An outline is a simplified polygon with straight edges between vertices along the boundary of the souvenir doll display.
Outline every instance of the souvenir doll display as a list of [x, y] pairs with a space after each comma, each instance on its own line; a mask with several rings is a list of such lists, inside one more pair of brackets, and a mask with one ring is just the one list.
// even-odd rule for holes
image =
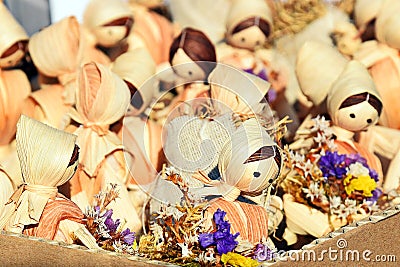
[[57, 130], [30, 118], [22, 116], [17, 125], [16, 147], [23, 177], [23, 183], [15, 191], [8, 202], [4, 204], [6, 212], [0, 221], [0, 228], [18, 233], [71, 243], [77, 238], [90, 249], [98, 247], [94, 238], [85, 227], [84, 215], [75, 203], [57, 192], [57, 187], [67, 182], [72, 176], [76, 170], [78, 163], [79, 147], [75, 145], [76, 136]]
[[[53, 22], [29, 37], [13, 15], [0, 0], [0, 229], [4, 235], [49, 242], [55, 246], [85, 247], [91, 252], [124, 256], [130, 260], [157, 261], [184, 266], [265, 266], [284, 259], [294, 250], [305, 249], [365, 223], [374, 222], [399, 211], [400, 197], [400, 122], [397, 102], [400, 83], [400, 38], [398, 34], [400, 4], [399, 0], [287, 1], [263, 0], [169, 0], [89, 0], [81, 15], [70, 15]], [[33, 70], [25, 67], [31, 61]]]

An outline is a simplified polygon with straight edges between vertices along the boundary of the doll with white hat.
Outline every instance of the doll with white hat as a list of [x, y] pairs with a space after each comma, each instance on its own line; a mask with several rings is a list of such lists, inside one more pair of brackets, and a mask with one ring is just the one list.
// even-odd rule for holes
[[67, 182], [74, 174], [78, 165], [79, 147], [75, 144], [76, 136], [56, 129], [25, 116], [21, 116], [17, 126], [16, 143], [18, 156], [21, 163], [21, 170], [23, 174], [23, 182], [14, 192], [7, 203], [0, 203], [5, 208], [5, 212], [0, 219], [0, 228], [17, 233], [70, 243], [74, 241], [73, 236], [81, 240], [83, 244], [90, 248], [98, 248], [95, 239], [85, 227], [85, 216], [75, 203], [59, 193], [57, 187]]
[[234, 66], [245, 71], [256, 75], [270, 82], [272, 87], [268, 93], [268, 99], [273, 108], [277, 111], [278, 115], [282, 118], [287, 115], [293, 120], [292, 124], [288, 126], [289, 130], [293, 135], [298, 123], [296, 114], [285, 96], [285, 90], [292, 75], [288, 61], [275, 48], [265, 48], [272, 43], [272, 38], [274, 29], [272, 12], [266, 1], [260, 0], [253, 0], [251, 1], [233, 1], [226, 21], [226, 28], [225, 43], [217, 44], [217, 58], [219, 62]]

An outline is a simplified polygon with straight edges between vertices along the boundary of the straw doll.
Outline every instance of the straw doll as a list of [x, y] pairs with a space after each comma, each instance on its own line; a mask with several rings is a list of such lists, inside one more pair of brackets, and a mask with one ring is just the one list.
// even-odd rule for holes
[[74, 237], [80, 239], [88, 248], [97, 248], [95, 240], [85, 227], [84, 215], [75, 203], [58, 193], [57, 187], [67, 182], [72, 176], [76, 170], [78, 162], [79, 149], [75, 144], [76, 136], [55, 129], [25, 116], [21, 116], [17, 128], [16, 145], [23, 175], [23, 184], [19, 186], [5, 206], [6, 214], [0, 219], [0, 228], [10, 231], [38, 237], [72, 243]]
[[23, 113], [52, 126], [58, 128], [65, 126], [65, 115], [69, 109], [74, 103], [77, 72], [84, 58], [84, 46], [82, 38], [82, 30], [76, 18], [72, 16], [63, 19], [56, 23], [51, 25], [39, 32], [34, 34], [31, 38], [29, 45], [30, 54], [35, 65], [41, 74], [51, 77], [57, 78], [58, 83], [52, 84], [42, 84], [41, 89], [32, 93], [26, 101]]
[[383, 108], [380, 124], [395, 129], [400, 129], [400, 120], [398, 116], [400, 109], [396, 101], [400, 96], [400, 59], [399, 54], [400, 44], [400, 40], [397, 36], [396, 32], [399, 24], [399, 20], [395, 14], [400, 11], [400, 4], [396, 1], [374, 1], [373, 5], [367, 4], [363, 1], [357, 1], [355, 11], [356, 22], [359, 27], [365, 41], [360, 48], [354, 55], [354, 58], [366, 65], [371, 75], [382, 98]]
[[[174, 88], [175, 94], [168, 92], [161, 97], [158, 104], [154, 105], [151, 118], [156, 120], [163, 124], [168, 114], [182, 102], [202, 96], [207, 96], [210, 87], [205, 84], [209, 75], [215, 67], [216, 63], [216, 54], [214, 45], [204, 33], [198, 30], [191, 28], [185, 28], [174, 40], [171, 45], [169, 52], [169, 62], [172, 68], [159, 74], [161, 82], [166, 84], [167, 89]], [[170, 102], [166, 108], [163, 102]]]
[[[19, 183], [17, 180], [21, 180], [21, 174], [17, 156], [15, 149], [15, 145], [14, 141], [16, 129], [16, 124], [20, 116], [24, 101], [31, 91], [31, 87], [28, 79], [24, 72], [14, 68], [19, 66], [21, 59], [25, 56], [26, 46], [28, 42], [28, 37], [25, 31], [14, 18], [1, 1], [0, 4], [0, 89], [0, 164], [4, 178], [5, 177], [13, 178], [16, 183], [12, 185], [15, 190]], [[8, 178], [2, 180], [7, 182]], [[6, 185], [2, 188], [6, 189]]]
[[175, 36], [176, 26], [174, 25], [164, 17], [151, 10], [153, 3], [145, 1], [137, 1], [129, 1], [129, 5], [135, 22], [133, 26], [132, 30], [127, 38], [128, 51], [141, 47], [142, 48], [146, 48], [150, 53], [156, 65], [168, 62], [169, 50]]
[[126, 186], [130, 178], [128, 167], [131, 163], [132, 155], [125, 151], [121, 141], [116, 134], [109, 130], [110, 125], [119, 120], [126, 112], [129, 101], [129, 90], [125, 82], [105, 66], [92, 62], [84, 65], [79, 72], [75, 108], [70, 110], [69, 114], [72, 120], [67, 131], [73, 131], [78, 136], [77, 143], [81, 149], [78, 170], [70, 182], [71, 189], [71, 199], [76, 202], [78, 206], [84, 209], [91, 204], [94, 195], [105, 189], [110, 183], [118, 185], [120, 195], [118, 199], [108, 206], [113, 209], [116, 217], [127, 222], [127, 227], [137, 230], [141, 225], [128, 194]]
[[293, 109], [288, 102], [285, 95], [285, 89], [290, 81], [289, 65], [285, 58], [275, 49], [265, 47], [272, 41], [273, 25], [272, 13], [266, 2], [261, 0], [253, 0], [249, 2], [237, 1], [233, 1], [227, 20], [226, 27], [226, 37], [225, 42], [217, 46], [217, 54], [218, 62], [228, 64], [258, 76], [263, 79], [271, 82], [271, 88], [268, 93], [268, 101], [277, 112], [282, 119], [285, 115], [289, 115], [293, 121], [292, 125], [289, 125], [289, 131], [293, 132], [297, 126], [297, 117]]
[[133, 202], [137, 210], [139, 210], [145, 198], [140, 187], [151, 183], [157, 175], [157, 169], [160, 170], [162, 158], [160, 154], [162, 150], [161, 139], [162, 126], [154, 121], [148, 119], [146, 112], [153, 100], [153, 97], [158, 87], [158, 80], [152, 77], [156, 71], [156, 65], [149, 52], [144, 48], [137, 48], [121, 55], [113, 62], [112, 71], [122, 78], [128, 86], [130, 90], [131, 101], [127, 112], [123, 119], [119, 123], [118, 134], [127, 150], [134, 155], [134, 161], [129, 167], [133, 177], [128, 186], [130, 195], [135, 199]]
[[[335, 137], [334, 143], [336, 147], [335, 150], [340, 154], [350, 155], [351, 154], [358, 154], [365, 159], [368, 166], [376, 172], [378, 181], [376, 181], [377, 186], [381, 186], [383, 177], [381, 163], [371, 150], [355, 141], [354, 135], [362, 131], [373, 131], [372, 126], [377, 123], [382, 110], [382, 102], [373, 82], [366, 69], [360, 62], [354, 60], [347, 63], [343, 71], [332, 85], [328, 92], [327, 101], [327, 109], [332, 122], [331, 129]], [[336, 229], [347, 222], [346, 220], [340, 220], [335, 215], [331, 215], [330, 220], [328, 214], [296, 202], [295, 203], [292, 195], [286, 194], [284, 197], [284, 207], [286, 215], [288, 228], [298, 234], [310, 234], [317, 237], [320, 237], [332, 230], [331, 225]]]
[[[197, 197], [204, 197], [211, 199], [206, 217], [205, 229], [210, 226], [213, 212], [220, 208], [228, 213], [227, 217], [232, 224], [232, 228], [240, 232], [243, 239], [255, 243], [260, 241], [262, 237], [268, 238], [268, 211], [262, 206], [246, 203], [238, 201], [245, 195], [260, 195], [279, 175], [281, 166], [280, 151], [262, 126], [256, 114], [266, 113], [264, 104], [260, 103], [269, 87], [268, 83], [252, 75], [246, 74], [228, 66], [217, 66], [210, 76], [212, 108], [214, 112], [203, 118], [195, 115], [183, 115], [176, 117], [167, 125], [164, 151], [170, 165], [177, 169], [178, 173], [189, 187], [189, 192]], [[162, 180], [158, 180], [154, 190], [152, 194], [156, 200], [172, 203], [179, 202], [179, 193]], [[260, 217], [261, 223], [249, 220], [243, 214]], [[167, 189], [168, 193], [159, 189], [161, 185]]]

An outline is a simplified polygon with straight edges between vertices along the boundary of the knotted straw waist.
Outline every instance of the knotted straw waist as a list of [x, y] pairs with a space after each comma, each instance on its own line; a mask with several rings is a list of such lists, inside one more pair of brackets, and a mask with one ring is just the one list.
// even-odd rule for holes
[[102, 136], [106, 135], [109, 131], [109, 125], [107, 124], [101, 124], [93, 122], [87, 122], [83, 124], [84, 129], [85, 128], [89, 128], [95, 132], [100, 136]]
[[12, 203], [13, 203], [17, 204], [21, 196], [24, 191], [27, 191], [38, 194], [44, 197], [47, 197], [54, 200], [56, 198], [58, 191], [57, 187], [53, 187], [41, 185], [33, 185], [23, 184], [18, 187], [18, 188], [13, 194], [10, 198], [6, 205]]

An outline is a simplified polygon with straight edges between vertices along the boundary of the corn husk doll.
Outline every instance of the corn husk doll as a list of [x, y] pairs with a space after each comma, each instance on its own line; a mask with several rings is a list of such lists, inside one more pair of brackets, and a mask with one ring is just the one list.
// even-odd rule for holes
[[[354, 138], [355, 133], [369, 129], [371, 132], [371, 126], [377, 123], [382, 109], [382, 104], [378, 93], [372, 80], [365, 67], [359, 62], [354, 60], [347, 63], [344, 69], [337, 79], [332, 85], [328, 92], [327, 101], [327, 107], [332, 123], [331, 129], [336, 137], [334, 142], [336, 146], [336, 151], [340, 154], [359, 154], [367, 160], [368, 166], [376, 171], [379, 177], [378, 186], [382, 183], [382, 170], [381, 163], [371, 150], [355, 141]], [[284, 197], [284, 208], [286, 216], [288, 228], [292, 231], [298, 234], [310, 234], [316, 237], [320, 237], [337, 228], [345, 224], [347, 220], [340, 220], [333, 214], [329, 220], [328, 214], [302, 204], [295, 202], [293, 196], [286, 194]]]
[[354, 58], [366, 65], [371, 75], [382, 98], [383, 108], [380, 124], [395, 129], [400, 129], [400, 119], [397, 117], [400, 110], [396, 100], [400, 95], [400, 58], [398, 54], [400, 47], [400, 40], [397, 36], [396, 32], [400, 21], [395, 14], [400, 10], [400, 4], [396, 1], [385, 1], [380, 0], [374, 1], [373, 5], [367, 5], [365, 1], [357, 1], [355, 11], [356, 22], [362, 33], [365, 40], [360, 49], [354, 54]]
[[122, 78], [129, 87], [131, 95], [131, 104], [126, 114], [123, 119], [123, 124], [118, 130], [118, 134], [123, 141], [124, 147], [134, 155], [134, 161], [130, 167], [133, 177], [128, 186], [130, 194], [134, 199], [134, 204], [139, 213], [139, 211], [146, 197], [142, 195], [142, 190], [141, 186], [145, 186], [153, 181], [157, 175], [157, 171], [162, 163], [159, 155], [162, 149], [161, 140], [161, 134], [162, 126], [153, 121], [149, 120], [145, 112], [152, 102], [155, 91], [158, 85], [158, 81], [152, 77], [156, 71], [156, 65], [149, 52], [144, 48], [138, 48], [120, 55], [113, 63], [112, 71]]
[[75, 172], [78, 162], [79, 149], [75, 144], [76, 136], [58, 130], [25, 116], [21, 116], [18, 124], [16, 141], [18, 156], [20, 160], [24, 183], [14, 192], [6, 206], [7, 211], [0, 221], [0, 228], [13, 232], [49, 239], [72, 243], [74, 237], [80, 239], [88, 248], [98, 248], [94, 238], [85, 227], [84, 214], [75, 203], [58, 193], [57, 187], [67, 182]]
[[128, 36], [131, 31], [133, 23], [133, 17], [128, 4], [120, 0], [91, 0], [86, 7], [83, 16], [84, 40], [85, 38], [86, 46], [97, 56], [93, 60], [104, 65], [108, 65], [112, 60], [98, 49], [98, 47], [109, 49], [118, 46]]
[[75, 92], [77, 72], [84, 58], [84, 46], [82, 38], [82, 30], [76, 18], [72, 16], [63, 19], [56, 23], [49, 26], [32, 36], [29, 45], [30, 54], [35, 65], [41, 74], [51, 77], [56, 77], [59, 83], [51, 84], [42, 84], [41, 89], [32, 93], [26, 101], [23, 113], [52, 126], [58, 128], [63, 128], [65, 125], [65, 115], [69, 109], [75, 102]]
[[[268, 214], [264, 207], [241, 202], [236, 199], [243, 193], [258, 195], [276, 179], [281, 166], [274, 162], [280, 154], [279, 150], [256, 118], [246, 120], [236, 128], [235, 123], [232, 119], [232, 111], [245, 117], [255, 111], [261, 112], [264, 105], [259, 103], [269, 88], [269, 84], [252, 75], [246, 75], [230, 67], [225, 66], [221, 70], [217, 67], [210, 77], [212, 99], [216, 101], [214, 108], [217, 114], [210, 119], [203, 119], [185, 115], [175, 118], [168, 124], [165, 148], [165, 154], [171, 165], [178, 169], [180, 174], [190, 187], [189, 191], [198, 196], [207, 197], [211, 196], [218, 197], [211, 201], [206, 216], [205, 228], [211, 225], [212, 214], [218, 207], [228, 212], [227, 217], [232, 224], [231, 231], [239, 231], [242, 239], [255, 243], [260, 242], [261, 238], [268, 236]], [[161, 179], [152, 194], [156, 199], [174, 203], [173, 197], [179, 197], [179, 194], [168, 185], [163, 185], [162, 188], [167, 188], [168, 195], [156, 189], [163, 183]], [[261, 221], [256, 222], [248, 219], [244, 214], [251, 215], [257, 215]], [[204, 142], [205, 138], [212, 142]], [[232, 92], [225, 88], [231, 88]], [[261, 86], [256, 88], [255, 84]]]
[[[166, 84], [165, 94], [161, 96], [158, 103], [154, 105], [150, 117], [158, 122], [162, 125], [166, 122], [169, 114], [179, 106], [183, 102], [200, 97], [209, 95], [209, 86], [205, 84], [208, 77], [216, 65], [216, 55], [214, 45], [204, 33], [196, 29], [190, 28], [184, 28], [180, 34], [173, 40], [169, 52], [169, 62], [171, 67], [159, 73], [160, 81]], [[176, 90], [176, 94], [171, 94], [172, 89]], [[167, 106], [162, 104], [166, 102], [170, 102]]]
[[126, 152], [121, 141], [115, 133], [109, 130], [110, 125], [119, 120], [125, 113], [128, 107], [130, 96], [128, 87], [122, 79], [105, 66], [92, 62], [84, 65], [79, 72], [76, 103], [75, 108], [70, 110], [69, 114], [74, 123], [67, 128], [72, 131], [76, 123], [80, 126], [73, 132], [78, 136], [77, 143], [81, 148], [78, 170], [70, 182], [71, 188], [71, 199], [84, 209], [92, 202], [94, 195], [105, 189], [109, 183], [118, 185], [120, 196], [108, 207], [113, 209], [116, 217], [126, 221], [127, 227], [138, 230], [141, 224], [139, 220], [127, 191], [126, 186], [130, 178], [128, 167], [132, 159], [132, 155]]
[[[28, 41], [28, 37], [25, 31], [12, 15], [2, 2], [0, 2], [0, 96], [0, 167], [2, 170], [2, 180], [5, 184], [1, 188], [8, 192], [2, 196], [6, 196], [9, 192], [6, 188], [16, 188], [21, 181], [21, 174], [14, 141], [16, 129], [16, 124], [20, 116], [24, 101], [31, 91], [31, 87], [28, 78], [22, 70], [15, 69], [25, 55], [26, 47]], [[16, 182], [11, 183], [11, 178]]]
[[297, 117], [294, 111], [288, 102], [285, 95], [285, 89], [289, 82], [291, 73], [289, 64], [285, 58], [276, 50], [272, 48], [267, 49], [266, 45], [272, 41], [273, 26], [272, 11], [265, 1], [257, 0], [245, 1], [233, 1], [226, 23], [226, 36], [225, 43], [217, 44], [217, 54], [218, 62], [228, 64], [256, 75], [270, 82], [272, 87], [268, 93], [268, 98], [269, 102], [282, 118], [286, 115], [290, 116], [293, 122], [289, 127], [289, 131], [294, 132], [297, 127]]

